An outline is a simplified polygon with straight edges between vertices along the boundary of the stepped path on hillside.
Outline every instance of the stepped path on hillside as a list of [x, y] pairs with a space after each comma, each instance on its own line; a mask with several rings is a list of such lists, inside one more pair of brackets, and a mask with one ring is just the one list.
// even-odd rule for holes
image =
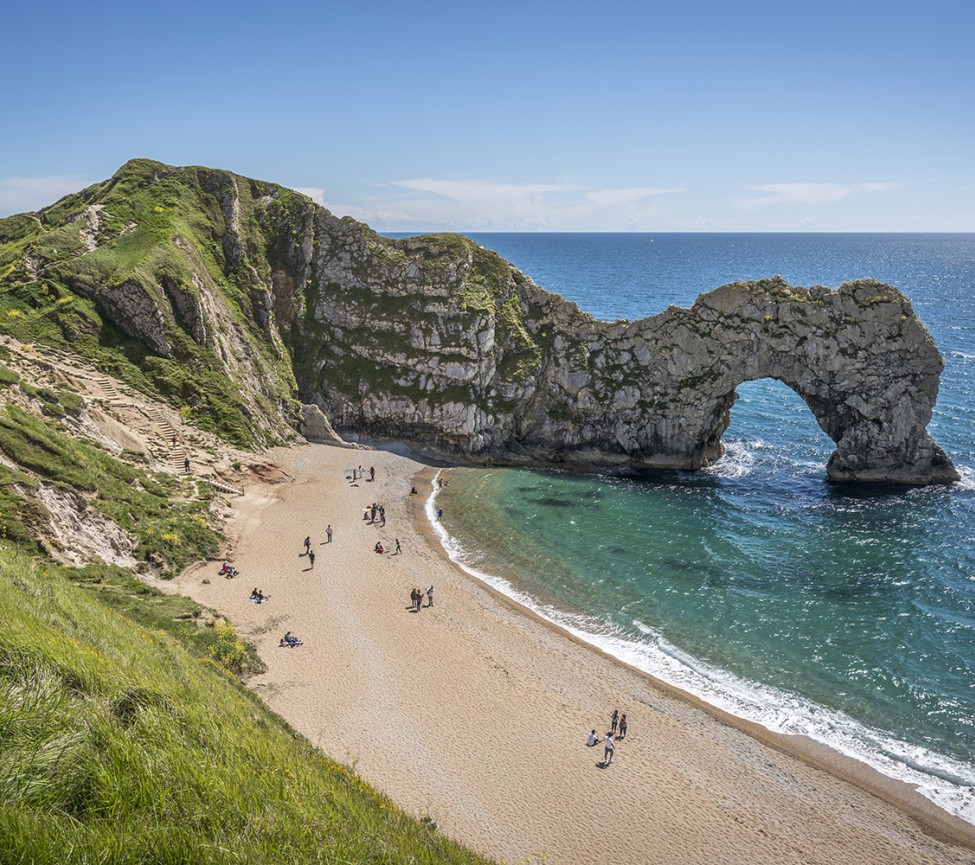
[[163, 402], [154, 400], [77, 356], [48, 346], [23, 344], [6, 337], [0, 337], [0, 342], [11, 354], [6, 364], [28, 382], [59, 387], [72, 392], [85, 401], [86, 410], [80, 418], [67, 417], [65, 423], [76, 432], [94, 439], [114, 453], [127, 451], [141, 455], [152, 469], [179, 475], [189, 475], [205, 480], [227, 495], [241, 495], [244, 491], [233, 482], [231, 464], [252, 456], [229, 446], [216, 437], [184, 422], [178, 410]]

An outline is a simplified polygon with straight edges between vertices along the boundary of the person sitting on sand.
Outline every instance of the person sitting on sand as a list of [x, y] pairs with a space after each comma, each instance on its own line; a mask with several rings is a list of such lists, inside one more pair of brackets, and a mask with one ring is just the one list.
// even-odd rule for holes
[[587, 740], [587, 747], [593, 747], [597, 745], [599, 740], [594, 728], [590, 733]]
[[250, 600], [258, 600], [263, 597], [259, 591], [260, 590], [255, 586], [250, 595]]
[[302, 645], [302, 642], [289, 631], [281, 639], [278, 647], [287, 647], [291, 648]]
[[374, 548], [374, 551], [379, 554], [383, 554], [385, 551], [381, 543], [377, 542]]

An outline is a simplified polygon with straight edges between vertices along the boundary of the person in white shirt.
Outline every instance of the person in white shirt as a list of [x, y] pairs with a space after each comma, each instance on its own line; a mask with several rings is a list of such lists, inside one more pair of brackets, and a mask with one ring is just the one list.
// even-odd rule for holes
[[604, 762], [607, 766], [611, 763], [614, 755], [614, 743], [612, 735], [608, 733], [605, 737], [604, 742]]
[[587, 740], [587, 747], [593, 747], [598, 744], [598, 737], [594, 728], [590, 733]]

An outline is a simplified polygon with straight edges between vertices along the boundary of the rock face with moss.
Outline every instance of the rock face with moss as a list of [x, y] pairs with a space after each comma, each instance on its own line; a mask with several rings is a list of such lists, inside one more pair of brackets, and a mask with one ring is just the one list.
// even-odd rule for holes
[[567, 301], [539, 289], [514, 268], [459, 237], [427, 237], [393, 246], [374, 237], [331, 232], [309, 264], [313, 289], [304, 324], [307, 345], [316, 347], [300, 380], [312, 386], [305, 396], [318, 402], [342, 432], [401, 438], [473, 460], [652, 469], [696, 469], [719, 459], [737, 384], [768, 377], [785, 382], [805, 400], [822, 428], [838, 444], [826, 470], [831, 480], [922, 484], [957, 480], [953, 465], [925, 431], [935, 402], [942, 363], [939, 352], [902, 293], [872, 280], [846, 284], [836, 291], [790, 287], [781, 279], [730, 285], [701, 296], [691, 309], [674, 308], [638, 322], [599, 323]]
[[[205, 401], [237, 389], [240, 425], [266, 438], [298, 418], [295, 399], [318, 406], [336, 431], [346, 436], [403, 440], [423, 450], [484, 462], [562, 465], [579, 468], [696, 469], [718, 459], [738, 383], [765, 377], [780, 379], [801, 395], [837, 448], [826, 471], [832, 480], [926, 484], [958, 479], [949, 460], [927, 434], [942, 364], [937, 348], [899, 291], [872, 281], [849, 283], [836, 291], [790, 287], [779, 279], [730, 285], [701, 296], [690, 310], [674, 308], [638, 322], [598, 322], [571, 303], [542, 289], [495, 254], [458, 235], [435, 235], [405, 240], [386, 239], [351, 219], [338, 219], [297, 192], [205, 168], [176, 169], [137, 159], [110, 180], [35, 214], [0, 220], [0, 278], [62, 328], [80, 326], [65, 310], [83, 303], [89, 329], [116, 327], [127, 337], [122, 348], [150, 371], [168, 359], [194, 364], [193, 385]], [[200, 369], [212, 374], [216, 396], [199, 387]]]

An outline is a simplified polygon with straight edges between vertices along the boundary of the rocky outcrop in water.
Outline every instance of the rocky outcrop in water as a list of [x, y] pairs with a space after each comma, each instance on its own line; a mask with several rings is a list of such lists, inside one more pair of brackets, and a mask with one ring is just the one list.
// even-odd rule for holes
[[[21, 293], [41, 284], [66, 294], [51, 303], [68, 303], [72, 292], [94, 300], [100, 314], [154, 355], [181, 365], [197, 407], [224, 414], [236, 387], [241, 423], [266, 436], [300, 421], [294, 397], [319, 408], [334, 429], [347, 437], [403, 440], [423, 450], [479, 462], [559, 465], [581, 469], [697, 469], [718, 459], [738, 384], [767, 376], [784, 382], [802, 397], [837, 447], [826, 470], [830, 480], [920, 484], [956, 481], [953, 465], [927, 433], [942, 364], [939, 352], [902, 293], [872, 280], [853, 281], [836, 290], [792, 287], [780, 279], [728, 285], [701, 296], [691, 309], [673, 308], [638, 322], [600, 322], [538, 286], [500, 257], [455, 234], [391, 241], [349, 218], [338, 219], [303, 196], [280, 187], [202, 168], [176, 169], [137, 159], [107, 182], [62, 201], [38, 215], [0, 220], [0, 263]], [[145, 362], [142, 367], [170, 383], [173, 368]], [[64, 331], [78, 326], [66, 307], [55, 310]], [[306, 428], [327, 428], [306, 408]]]

